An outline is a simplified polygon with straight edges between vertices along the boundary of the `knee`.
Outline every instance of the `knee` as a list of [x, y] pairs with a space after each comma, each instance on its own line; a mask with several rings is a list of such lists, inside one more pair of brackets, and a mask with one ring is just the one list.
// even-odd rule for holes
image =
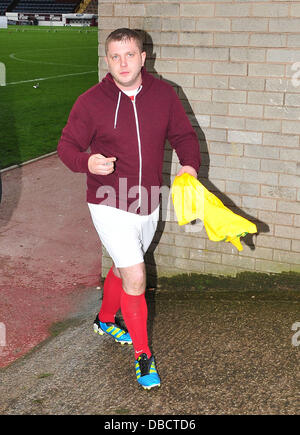
[[138, 271], [140, 272], [136, 272], [133, 276], [124, 278], [123, 281], [123, 288], [126, 293], [132, 295], [140, 295], [144, 293], [145, 291], [145, 277], [143, 271]]

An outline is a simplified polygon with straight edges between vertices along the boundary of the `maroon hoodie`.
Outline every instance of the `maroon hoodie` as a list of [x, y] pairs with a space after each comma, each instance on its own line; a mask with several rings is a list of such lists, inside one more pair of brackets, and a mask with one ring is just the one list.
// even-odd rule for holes
[[[167, 139], [175, 150], [182, 166], [187, 165], [191, 166], [198, 172], [200, 161], [199, 143], [195, 132], [174, 89], [164, 81], [155, 78], [142, 68], [142, 84], [134, 101], [117, 87], [110, 73], [99, 83], [81, 95], [74, 104], [58, 145], [58, 154], [61, 159], [72, 171], [87, 173], [87, 201], [96, 204], [100, 203], [113, 206], [128, 211], [145, 215], [155, 210], [159, 203], [157, 192], [162, 184], [162, 172], [165, 140]], [[107, 157], [117, 157], [114, 172], [108, 175], [94, 175], [88, 171], [88, 160], [91, 154], [99, 153]]]

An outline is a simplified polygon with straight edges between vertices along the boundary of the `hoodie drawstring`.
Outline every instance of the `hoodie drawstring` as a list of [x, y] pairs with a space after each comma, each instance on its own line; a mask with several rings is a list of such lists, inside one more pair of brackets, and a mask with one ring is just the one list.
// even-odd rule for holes
[[122, 92], [120, 91], [119, 93], [117, 105], [115, 113], [114, 124], [114, 129], [116, 129], [117, 123], [118, 114], [120, 102]]

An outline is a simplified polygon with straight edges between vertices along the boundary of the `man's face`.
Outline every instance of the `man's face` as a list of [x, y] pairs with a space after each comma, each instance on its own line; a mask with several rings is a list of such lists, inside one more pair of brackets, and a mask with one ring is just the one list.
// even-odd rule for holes
[[115, 41], [111, 41], [108, 46], [108, 51], [105, 59], [109, 69], [109, 71], [113, 77], [117, 86], [123, 90], [132, 90], [138, 88], [142, 82], [141, 75], [141, 69], [144, 64], [146, 56], [146, 52], [140, 52], [138, 45], [134, 39], [125, 39], [127, 40]]

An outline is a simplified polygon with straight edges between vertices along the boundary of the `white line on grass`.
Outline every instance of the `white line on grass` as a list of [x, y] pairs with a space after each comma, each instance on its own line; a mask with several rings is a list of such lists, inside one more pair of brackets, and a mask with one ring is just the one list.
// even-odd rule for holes
[[[10, 55], [9, 53], [9, 57], [14, 60], [24, 62], [35, 63], [51, 65], [67, 66], [78, 67], [88, 67], [92, 65], [86, 65], [68, 64], [53, 62], [41, 61], [26, 59], [19, 57], [17, 57], [15, 53], [11, 53]], [[43, 51], [43, 52], [47, 51], [56, 50], [67, 50], [70, 48], [54, 48], [50, 49], [36, 49], [35, 52], [39, 51]], [[98, 47], [96, 46], [91, 46], [87, 47], [82, 47], [85, 49], [93, 49]], [[20, 53], [24, 53], [28, 52], [32, 53], [32, 51], [26, 50]]]
[[6, 83], [6, 85], [12, 85], [25, 83], [32, 82], [36, 82], [51, 79], [60, 78], [70, 76], [81, 75], [95, 73], [99, 71], [95, 70], [93, 71], [89, 71], [76, 73], [60, 75], [53, 76], [41, 78], [32, 79], [28, 80], [13, 82]]

